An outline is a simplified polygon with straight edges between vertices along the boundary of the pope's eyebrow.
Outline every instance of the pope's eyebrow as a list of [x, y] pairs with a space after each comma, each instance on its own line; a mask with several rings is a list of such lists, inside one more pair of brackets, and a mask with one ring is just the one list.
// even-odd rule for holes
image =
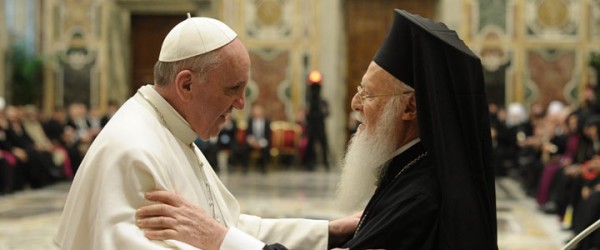
[[234, 85], [229, 87], [226, 87], [225, 91], [227, 95], [232, 95], [239, 91], [241, 87], [243, 84], [243, 82], [239, 82]]

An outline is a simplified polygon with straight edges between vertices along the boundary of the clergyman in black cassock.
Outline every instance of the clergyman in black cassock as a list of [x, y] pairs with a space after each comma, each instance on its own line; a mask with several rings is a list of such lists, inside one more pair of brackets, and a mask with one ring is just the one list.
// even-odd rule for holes
[[491, 143], [486, 96], [480, 59], [458, 38], [456, 33], [441, 24], [396, 8], [394, 24], [373, 61], [400, 81], [414, 88], [415, 92], [420, 142], [394, 157], [383, 173], [375, 193], [368, 203], [355, 234], [344, 246], [351, 249], [383, 248], [388, 249], [497, 249], [495, 198], [493, 170], [491, 163]]
[[[438, 217], [440, 202], [440, 191], [435, 169], [422, 143], [417, 143], [392, 160], [375, 193], [366, 208], [361, 221], [353, 239], [346, 244], [353, 249], [378, 248], [393, 249], [437, 249], [437, 230], [433, 230], [439, 225]], [[399, 172], [406, 167], [406, 171]]]

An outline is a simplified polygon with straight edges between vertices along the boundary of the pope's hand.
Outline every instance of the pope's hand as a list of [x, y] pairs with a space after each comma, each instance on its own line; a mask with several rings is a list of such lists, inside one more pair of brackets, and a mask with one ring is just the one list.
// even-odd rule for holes
[[145, 196], [147, 200], [160, 202], [139, 208], [136, 213], [138, 226], [146, 231], [144, 233], [148, 239], [155, 240], [162, 240], [171, 239], [181, 241], [201, 249], [219, 249], [228, 229], [223, 225], [219, 223], [209, 215], [201, 208], [187, 201], [175, 193], [161, 190], [147, 192]]
[[345, 217], [329, 222], [329, 247], [336, 247], [341, 245], [345, 242], [352, 238], [357, 228], [359, 222], [362, 215], [362, 211], [349, 216]]

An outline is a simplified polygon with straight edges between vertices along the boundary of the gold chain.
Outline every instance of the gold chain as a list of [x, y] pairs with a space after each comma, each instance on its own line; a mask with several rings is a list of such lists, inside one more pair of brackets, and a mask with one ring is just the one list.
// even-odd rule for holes
[[395, 176], [393, 180], [393, 181], [405, 171], [413, 165], [418, 161], [427, 156], [428, 152], [426, 152], [420, 155], [402, 168]]

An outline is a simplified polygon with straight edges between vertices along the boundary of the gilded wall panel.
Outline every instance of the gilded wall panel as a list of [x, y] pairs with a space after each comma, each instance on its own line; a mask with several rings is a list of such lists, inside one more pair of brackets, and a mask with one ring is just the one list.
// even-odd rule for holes
[[66, 0], [60, 1], [52, 8], [55, 27], [53, 47], [60, 60], [58, 67], [55, 71], [57, 79], [54, 88], [54, 106], [65, 106], [75, 102], [79, 102], [84, 103], [89, 106], [98, 106], [98, 80], [99, 78], [97, 66], [98, 47], [97, 47], [100, 30], [98, 19], [100, 18], [98, 14], [100, 7], [95, 0]]
[[600, 41], [600, 0], [590, 0], [590, 11], [589, 26], [591, 40], [592, 39], [596, 41]]
[[245, 2], [245, 30], [246, 34], [249, 39], [287, 39], [292, 37], [294, 10], [294, 1], [290, 0], [254, 0]]
[[252, 63], [251, 74], [251, 82], [249, 88], [247, 103], [257, 103], [263, 106], [270, 119], [275, 120], [287, 120], [286, 109], [285, 105], [291, 101], [291, 97], [289, 81], [290, 52], [286, 50], [270, 49], [251, 49], [249, 52]]
[[[473, 34], [465, 40], [481, 57], [484, 68], [484, 74], [489, 100], [504, 105], [513, 102], [519, 102], [529, 105], [537, 103], [545, 106], [553, 99], [576, 105], [580, 100], [581, 87], [589, 83], [589, 68], [588, 63], [590, 51], [597, 47], [600, 41], [595, 41], [600, 35], [600, 10], [600, 0], [555, 0], [493, 1], [465, 0], [464, 10], [470, 11], [471, 20], [461, 27], [468, 29], [465, 34]], [[514, 35], [503, 36], [501, 24], [505, 24], [507, 32]], [[503, 23], [498, 15], [504, 11], [506, 23]], [[502, 9], [502, 10], [489, 10], [485, 8]], [[489, 17], [481, 18], [482, 14]]]
[[97, 34], [98, 27], [93, 24], [95, 24], [94, 20], [96, 11], [95, 8], [95, 0], [63, 0], [60, 5], [61, 13], [60, 17], [62, 25], [61, 34], [69, 33], [69, 29], [76, 27], [81, 30], [81, 32], [88, 34]]
[[[233, 27], [250, 52], [252, 61], [251, 80], [247, 87], [248, 95], [247, 105], [255, 101], [264, 104], [271, 119], [278, 120], [292, 120], [294, 110], [304, 105], [305, 80], [309, 71], [318, 67], [318, 49], [319, 43], [315, 26], [317, 14], [315, 0], [225, 0], [221, 2], [223, 21]], [[244, 109], [242, 117], [249, 115], [249, 105]]]
[[159, 15], [177, 13], [183, 15], [187, 12], [194, 14], [204, 13], [208, 16], [219, 16], [211, 12], [210, 0], [51, 0], [42, 0], [44, 21], [42, 24], [44, 33], [43, 40], [44, 53], [59, 58], [59, 62], [50, 62], [45, 65], [44, 92], [44, 103], [47, 113], [53, 106], [63, 106], [75, 101], [81, 101], [91, 106], [96, 106], [103, 110], [110, 99], [121, 103], [130, 96], [130, 87], [131, 63], [130, 52], [131, 40], [130, 19], [131, 13], [149, 13]]
[[531, 103], [535, 102], [542, 104], [545, 108], [552, 100], [558, 100], [567, 103], [573, 99], [571, 90], [573, 83], [578, 81], [579, 74], [576, 73], [577, 52], [573, 49], [532, 49], [527, 51], [526, 56], [526, 70], [525, 74], [527, 78], [526, 85], [527, 90], [525, 98]]
[[524, 17], [527, 37], [533, 39], [548, 39], [552, 40], [563, 39], [568, 39], [573, 40], [579, 38], [580, 34], [580, 22], [582, 0], [525, 0], [525, 15]]
[[484, 77], [486, 86], [486, 90], [489, 102], [501, 105], [504, 105], [507, 96], [507, 92], [511, 92], [513, 84], [512, 62], [513, 56], [512, 50], [505, 48], [493, 46], [482, 47], [478, 52], [482, 62], [484, 73]]
[[312, 1], [298, 1], [298, 9], [301, 16], [298, 20], [299, 22], [299, 33], [298, 33], [300, 37], [311, 37], [313, 30], [312, 28], [315, 23], [315, 9]]
[[508, 95], [514, 91], [514, 75], [512, 70], [513, 66], [512, 62], [514, 54], [511, 44], [514, 38], [514, 20], [515, 10], [513, 1], [509, 0], [479, 1], [474, 0], [470, 1], [472, 13], [471, 12], [472, 20], [470, 27], [470, 32], [472, 40], [470, 45], [474, 50], [480, 56], [484, 70], [484, 78], [489, 101], [504, 106]]
[[512, 36], [513, 9], [511, 7], [512, 0], [494, 0], [490, 1], [473, 1], [474, 6], [472, 28], [472, 36], [486, 38], [502, 38], [508, 36]]

